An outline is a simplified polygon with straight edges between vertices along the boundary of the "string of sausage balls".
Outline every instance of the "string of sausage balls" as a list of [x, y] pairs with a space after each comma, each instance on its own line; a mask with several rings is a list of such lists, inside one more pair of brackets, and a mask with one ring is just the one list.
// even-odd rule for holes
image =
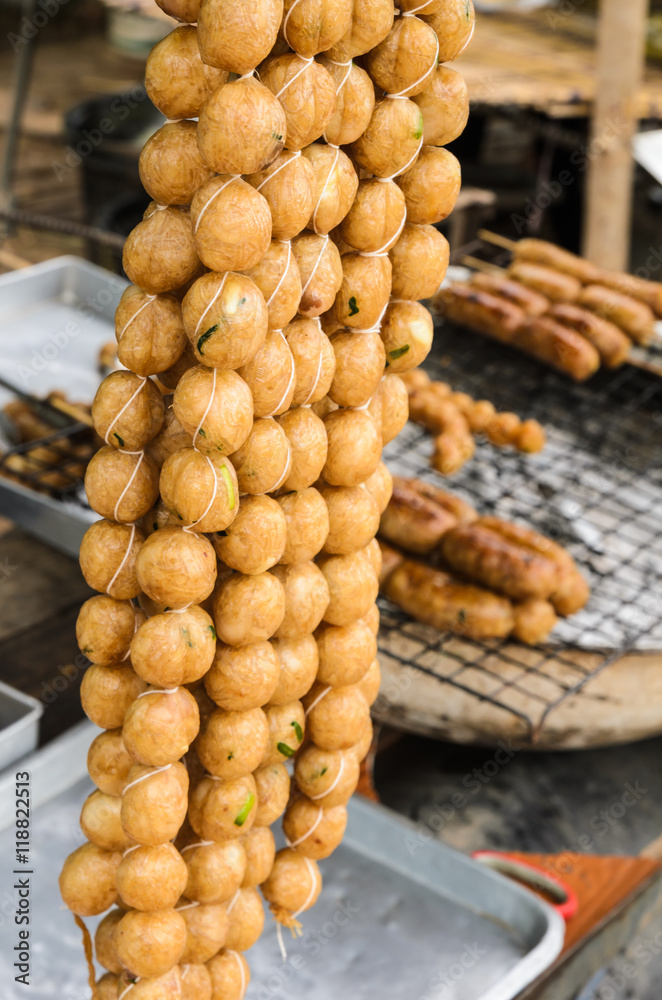
[[[340, 844], [360, 766], [371, 744], [370, 707], [379, 689], [377, 583], [381, 557], [375, 535], [393, 486], [380, 452], [407, 422], [407, 390], [400, 376], [423, 361], [432, 343], [432, 320], [419, 300], [433, 295], [445, 276], [449, 246], [434, 225], [450, 214], [460, 187], [459, 165], [444, 146], [463, 131], [469, 103], [461, 76], [443, 64], [461, 51], [474, 29], [471, 0], [403, 0], [396, 14], [387, 0], [158, 0], [165, 11], [182, 22], [150, 54], [145, 82], [150, 97], [168, 120], [142, 149], [139, 172], [153, 202], [126, 241], [123, 264], [131, 282], [115, 314], [120, 369], [102, 382], [92, 406], [95, 428], [105, 442], [88, 466], [85, 490], [100, 519], [87, 531], [79, 553], [83, 575], [98, 594], [83, 604], [76, 627], [79, 646], [91, 662], [80, 689], [85, 712], [103, 731], [91, 745], [87, 766], [96, 788], [82, 807], [81, 826], [88, 841], [67, 859], [60, 878], [62, 897], [78, 919], [105, 913], [94, 938], [96, 959], [107, 972], [91, 987], [97, 1000], [242, 1000], [251, 975], [244, 954], [263, 932], [265, 898], [278, 925], [299, 933], [301, 916], [316, 902], [323, 881], [317, 864]], [[282, 816], [287, 848], [277, 852], [270, 826]]]

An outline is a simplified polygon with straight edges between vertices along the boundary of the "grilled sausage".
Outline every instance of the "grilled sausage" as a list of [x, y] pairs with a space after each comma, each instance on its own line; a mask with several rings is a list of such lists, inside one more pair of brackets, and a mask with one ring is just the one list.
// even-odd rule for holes
[[600, 270], [595, 282], [638, 300], [648, 305], [653, 311], [657, 317], [662, 317], [662, 283], [649, 281], [636, 276], [614, 271]]
[[591, 343], [596, 348], [604, 365], [609, 368], [619, 367], [626, 360], [631, 348], [631, 341], [618, 326], [585, 309], [566, 303], [560, 303], [553, 306], [549, 311], [549, 316], [563, 325], [574, 330]]
[[482, 517], [480, 523], [489, 529], [499, 534], [512, 543], [555, 562], [559, 569], [559, 579], [557, 587], [550, 596], [550, 600], [560, 615], [567, 616], [581, 609], [587, 602], [590, 592], [589, 585], [578, 569], [572, 557], [561, 545], [533, 530], [495, 517]]
[[530, 645], [536, 645], [544, 641], [557, 623], [557, 619], [553, 605], [548, 601], [540, 599], [530, 599], [514, 605], [515, 623], [513, 631], [513, 636], [523, 643]]
[[530, 261], [515, 259], [508, 269], [508, 275], [522, 284], [544, 296], [553, 302], [573, 302], [577, 300], [581, 292], [581, 283], [574, 277]]
[[600, 357], [596, 349], [586, 339], [576, 332], [547, 317], [526, 320], [518, 330], [513, 340], [513, 345], [568, 375], [576, 381], [584, 381], [597, 371], [600, 365]]
[[482, 585], [486, 586], [517, 600], [524, 600], [528, 598], [549, 598], [559, 586], [561, 573], [558, 564], [547, 556], [515, 542], [491, 526], [488, 519], [480, 519], [474, 523], [455, 527], [442, 536], [441, 554], [451, 569]]
[[443, 631], [450, 631], [474, 639], [498, 638], [507, 636], [513, 629], [515, 622], [512, 603], [505, 598], [473, 585], [461, 582], [450, 575], [413, 560], [404, 560], [387, 578], [383, 591], [386, 597], [417, 620]]
[[525, 318], [523, 310], [506, 300], [486, 292], [461, 283], [455, 283], [442, 290], [434, 303], [439, 312], [453, 322], [472, 328], [506, 343], [511, 341], [516, 331]]
[[601, 317], [614, 323], [636, 342], [642, 344], [648, 344], [653, 337], [655, 319], [651, 308], [644, 303], [605, 286], [595, 284], [584, 287], [578, 303]]
[[402, 552], [380, 539], [379, 543], [382, 559], [382, 564], [379, 576], [379, 582], [381, 588], [384, 584], [393, 571], [404, 561], [405, 557]]
[[478, 517], [473, 507], [459, 498], [455, 497], [436, 487], [415, 479], [407, 479], [396, 476], [393, 481], [393, 495], [381, 519], [380, 534], [390, 542], [410, 552], [424, 554], [436, 549], [444, 533], [459, 523], [469, 523]]
[[517, 260], [527, 261], [545, 266], [576, 278], [583, 284], [591, 283], [599, 280], [600, 269], [590, 262], [552, 243], [534, 238], [525, 238], [517, 242], [513, 250], [513, 254]]
[[477, 272], [472, 275], [471, 286], [493, 294], [509, 301], [519, 307], [529, 316], [536, 316], [544, 314], [549, 308], [549, 301], [546, 297], [516, 281], [508, 278], [483, 272]]

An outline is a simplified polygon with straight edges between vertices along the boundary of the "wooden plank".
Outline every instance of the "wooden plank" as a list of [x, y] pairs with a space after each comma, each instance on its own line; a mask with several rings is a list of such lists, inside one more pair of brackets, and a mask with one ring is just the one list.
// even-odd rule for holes
[[587, 186], [584, 244], [584, 253], [590, 260], [603, 267], [624, 271], [628, 270], [632, 205], [632, 189], [634, 166], [630, 144], [638, 125], [636, 99], [642, 75], [644, 59], [644, 46], [648, 0], [631, 0], [626, 5], [620, 0], [603, 0], [598, 39], [597, 92], [589, 148], [591, 152]]
[[79, 605], [93, 593], [86, 585], [76, 561], [15, 529], [0, 538], [0, 641], [12, 635], [31, 630], [39, 623]]

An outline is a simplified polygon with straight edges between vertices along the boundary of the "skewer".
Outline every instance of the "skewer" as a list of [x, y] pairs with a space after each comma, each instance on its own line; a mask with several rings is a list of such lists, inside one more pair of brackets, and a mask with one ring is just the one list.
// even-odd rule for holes
[[487, 242], [511, 251], [514, 251], [517, 242], [485, 229], [478, 230], [478, 237]]
[[461, 263], [476, 270], [491, 274], [500, 277], [506, 273], [505, 269], [476, 257], [468, 253], [461, 258]]

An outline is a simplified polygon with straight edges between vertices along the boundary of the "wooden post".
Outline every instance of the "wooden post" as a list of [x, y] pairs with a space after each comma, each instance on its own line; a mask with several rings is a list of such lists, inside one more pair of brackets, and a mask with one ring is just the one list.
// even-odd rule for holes
[[628, 270], [634, 167], [631, 150], [631, 140], [638, 126], [637, 95], [643, 70], [646, 20], [649, 0], [601, 0], [598, 42], [596, 96], [588, 155], [589, 159], [584, 238], [584, 253], [591, 260], [601, 266], [622, 270]]

